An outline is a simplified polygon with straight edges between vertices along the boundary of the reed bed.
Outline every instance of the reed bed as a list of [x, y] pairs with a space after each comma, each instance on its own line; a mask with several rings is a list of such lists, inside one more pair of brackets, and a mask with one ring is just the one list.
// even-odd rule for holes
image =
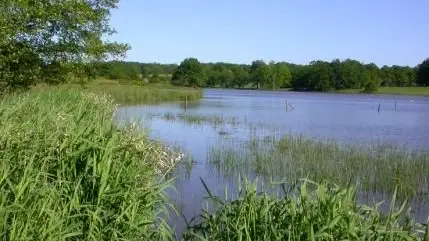
[[356, 205], [356, 191], [353, 187], [343, 188], [328, 183], [318, 184], [308, 181], [304, 181], [292, 196], [289, 189], [283, 197], [271, 196], [264, 192], [260, 194], [255, 183], [248, 183], [240, 193], [239, 198], [223, 202], [219, 197], [212, 195], [207, 188], [209, 202], [214, 206], [215, 212], [208, 208], [204, 209], [201, 215], [188, 223], [187, 231], [184, 236], [184, 240], [251, 240], [255, 241], [274, 240], [288, 240], [292, 241], [309, 240], [392, 240], [398, 241], [413, 240], [429, 240], [429, 231], [427, 226], [417, 224], [408, 218], [404, 209], [405, 205], [396, 208], [395, 193], [392, 198], [391, 209], [387, 215], [382, 215], [379, 211], [377, 206]]
[[233, 117], [229, 117], [218, 115], [202, 115], [184, 114], [178, 113], [166, 112], [160, 116], [162, 120], [166, 120], [171, 122], [182, 121], [187, 124], [192, 125], [211, 125], [216, 127], [217, 126], [226, 125], [237, 126], [243, 122], [239, 119], [241, 118]]
[[317, 181], [323, 181], [327, 180], [341, 185], [354, 184], [362, 191], [375, 192], [391, 195], [397, 186], [399, 197], [408, 197], [429, 198], [429, 153], [410, 151], [385, 145], [366, 146], [352, 145], [342, 145], [334, 141], [320, 139], [316, 140], [300, 136], [287, 135], [281, 138], [274, 136], [260, 137], [251, 136], [246, 143], [232, 140], [226, 140], [211, 147], [208, 153], [208, 162], [216, 168], [221, 175], [235, 177], [239, 174], [266, 178], [268, 180], [282, 180], [293, 181], [303, 178], [307, 178]]
[[163, 102], [174, 101], [194, 101], [203, 98], [203, 90], [194, 88], [176, 87], [160, 85], [153, 85], [149, 84], [145, 85], [140, 85], [128, 83], [122, 83], [110, 81], [111, 82], [105, 82], [98, 80], [97, 81], [83, 85], [75, 84], [67, 84], [54, 87], [50, 86], [38, 86], [33, 89], [42, 91], [51, 89], [60, 90], [84, 90], [101, 95], [108, 95], [114, 99], [115, 103], [123, 105], [148, 104], [158, 104]]
[[172, 240], [171, 230], [162, 218], [167, 201], [163, 189], [169, 184], [160, 177], [173, 165], [163, 146], [158, 143], [149, 141], [144, 133], [132, 126], [125, 128], [118, 128], [113, 122], [115, 106], [110, 98], [80, 91], [54, 91], [38, 91], [2, 98], [0, 105], [0, 238], [4, 240]]

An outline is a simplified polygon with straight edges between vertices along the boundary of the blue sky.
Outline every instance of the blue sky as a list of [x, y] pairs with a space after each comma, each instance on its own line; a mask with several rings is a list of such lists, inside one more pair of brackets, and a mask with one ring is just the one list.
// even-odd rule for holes
[[429, 0], [274, 0], [211, 0], [121, 0], [118, 8], [112, 12], [111, 24], [119, 32], [110, 39], [130, 44], [132, 48], [127, 55], [127, 60], [145, 62], [178, 63], [187, 57], [195, 57], [204, 62], [216, 62], [249, 63], [257, 59], [293, 62], [291, 63], [305, 64], [313, 60], [326, 60], [351, 58], [368, 63], [373, 62], [380, 66], [397, 64], [414, 66], [429, 56]]

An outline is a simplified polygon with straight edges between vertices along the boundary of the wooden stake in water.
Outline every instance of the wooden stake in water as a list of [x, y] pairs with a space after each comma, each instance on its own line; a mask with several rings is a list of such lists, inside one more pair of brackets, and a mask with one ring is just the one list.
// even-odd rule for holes
[[288, 100], [286, 98], [286, 112], [288, 112], [289, 108]]
[[187, 97], [186, 95], [185, 100], [185, 107], [184, 105], [185, 109], [187, 109], [188, 102]]
[[378, 109], [378, 114], [380, 111], [380, 104], [379, 102]]

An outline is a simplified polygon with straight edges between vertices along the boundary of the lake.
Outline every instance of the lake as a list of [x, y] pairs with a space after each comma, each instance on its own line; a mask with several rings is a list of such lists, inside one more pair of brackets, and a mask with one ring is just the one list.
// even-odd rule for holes
[[[213, 192], [222, 193], [226, 185], [231, 185], [231, 179], [226, 178], [207, 162], [209, 150], [223, 140], [247, 141], [249, 135], [265, 136], [302, 135], [310, 138], [321, 139], [332, 139], [344, 144], [363, 145], [377, 145], [381, 143], [410, 150], [429, 152], [429, 97], [379, 95], [366, 95], [289, 92], [273, 91], [235, 90], [205, 89], [204, 98], [197, 102], [189, 103], [185, 109], [184, 103], [172, 103], [148, 106], [122, 106], [119, 110], [119, 118], [141, 120], [143, 125], [150, 130], [150, 137], [180, 147], [194, 162], [192, 169], [177, 178], [175, 183], [176, 191], [170, 191], [170, 195], [177, 205], [179, 210], [188, 218], [198, 214], [202, 207], [202, 199], [207, 195], [200, 180], [201, 177]], [[426, 205], [416, 201], [414, 206], [415, 218], [425, 222], [429, 211]], [[182, 218], [172, 218], [171, 223], [176, 226], [176, 231], [180, 232], [184, 226]]]

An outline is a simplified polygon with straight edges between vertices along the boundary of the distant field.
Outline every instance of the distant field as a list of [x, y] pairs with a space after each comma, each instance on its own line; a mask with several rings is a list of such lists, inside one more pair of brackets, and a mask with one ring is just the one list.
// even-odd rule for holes
[[[377, 90], [376, 94], [386, 94], [403, 95], [424, 96], [429, 96], [429, 87], [381, 87]], [[361, 93], [362, 90], [358, 89], [348, 89], [346, 90], [340, 90], [337, 92], [342, 93]]]

